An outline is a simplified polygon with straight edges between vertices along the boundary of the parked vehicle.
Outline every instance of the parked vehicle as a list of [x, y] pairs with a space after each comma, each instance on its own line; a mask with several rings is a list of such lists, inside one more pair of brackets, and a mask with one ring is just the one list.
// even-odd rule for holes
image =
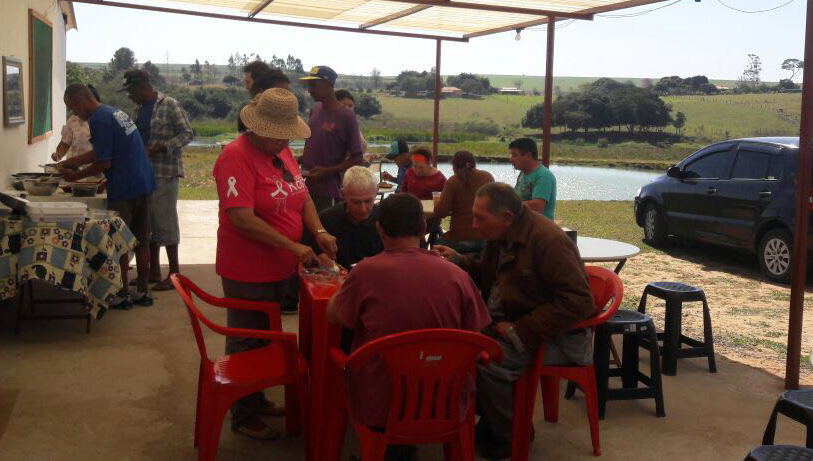
[[721, 246], [749, 251], [756, 254], [762, 271], [767, 277], [775, 281], [786, 281], [790, 280], [795, 208], [795, 180], [797, 168], [799, 137], [767, 137], [732, 140], [712, 144], [694, 153], [640, 189], [635, 199], [635, 216], [637, 224], [644, 229], [644, 241], [654, 246], [662, 245], [669, 235], [705, 242]]

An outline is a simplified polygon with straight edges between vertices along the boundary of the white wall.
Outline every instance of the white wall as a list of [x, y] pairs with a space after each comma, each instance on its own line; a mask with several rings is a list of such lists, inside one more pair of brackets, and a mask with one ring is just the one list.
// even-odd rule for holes
[[[56, 0], [0, 0], [0, 55], [20, 59], [23, 63], [23, 72], [26, 124], [7, 127], [2, 126], [2, 112], [0, 112], [0, 187], [5, 188], [8, 176], [12, 173], [30, 171], [43, 171], [36, 165], [50, 162], [49, 158], [59, 142], [61, 129], [66, 119], [66, 109], [62, 99], [65, 87], [66, 75], [66, 31], [61, 11]], [[53, 24], [53, 79], [52, 132], [47, 138], [28, 145], [29, 101], [29, 78], [30, 66], [28, 60], [28, 11], [29, 7], [47, 18]]]

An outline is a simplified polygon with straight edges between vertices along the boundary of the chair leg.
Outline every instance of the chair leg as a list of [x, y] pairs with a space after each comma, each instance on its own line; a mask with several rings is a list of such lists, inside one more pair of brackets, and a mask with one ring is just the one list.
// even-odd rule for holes
[[362, 459], [364, 461], [384, 461], [388, 445], [386, 437], [382, 435], [380, 436], [375, 436], [369, 437], [364, 440], [360, 440]]
[[681, 333], [682, 309], [682, 302], [667, 296], [666, 303], [665, 322], [663, 348], [663, 362], [662, 364], [663, 368], [662, 373], [668, 375], [676, 375], [677, 371], [677, 354], [681, 344], [680, 337]]
[[201, 362], [199, 369], [199, 374], [197, 394], [196, 410], [195, 421], [195, 428], [193, 444], [194, 447], [199, 447], [202, 412], [202, 405], [203, 377], [203, 365]]
[[543, 376], [540, 380], [540, 386], [542, 391], [544, 415], [546, 421], [551, 422], [558, 422], [559, 392], [559, 378], [554, 376]]
[[613, 340], [608, 328], [599, 326], [596, 330], [596, 334], [594, 344], [594, 366], [596, 377], [596, 383], [598, 407], [598, 414], [600, 419], [604, 418], [606, 407], [606, 397], [609, 381], [609, 342]]
[[306, 461], [310, 461], [311, 457], [309, 456], [311, 452], [309, 448], [313, 439], [313, 434], [311, 434], [310, 406], [307, 397], [309, 395], [308, 388], [308, 373], [303, 373], [298, 380], [297, 385], [297, 395], [298, 399], [297, 406], [299, 409], [304, 445], [306, 448]]
[[776, 406], [772, 412], [771, 416], [767, 425], [763, 436], [762, 445], [773, 445], [774, 443], [775, 433], [777, 420], [777, 416], [778, 412]]
[[300, 401], [299, 393], [295, 384], [285, 385], [285, 402], [286, 410], [285, 414], [286, 424], [286, 431], [289, 436], [298, 435], [302, 429], [302, 420], [300, 412], [301, 408], [299, 403]]
[[647, 327], [649, 331], [648, 334], [653, 345], [650, 350], [650, 373], [652, 384], [655, 390], [656, 412], [656, 416], [661, 417], [665, 417], [664, 400], [662, 385], [661, 367], [660, 358], [657, 345], [657, 334], [655, 329], [654, 322], [650, 321]]
[[643, 293], [639, 302], [638, 311], [640, 313], [645, 313], [646, 309], [646, 304], [648, 293], [646, 287]]
[[589, 366], [584, 381], [580, 383], [585, 395], [585, 400], [589, 422], [594, 455], [599, 457], [601, 454], [599, 436], [598, 411], [598, 404], [597, 389], [595, 371], [593, 366]]
[[709, 309], [705, 294], [703, 294], [702, 304], [703, 302], [704, 328], [704, 341], [708, 354], [708, 360], [709, 370], [712, 374], [717, 372], [714, 351], [713, 332]]
[[532, 368], [529, 368], [516, 382], [514, 388], [514, 415], [512, 427], [512, 457], [512, 461], [528, 461], [529, 457], [530, 441], [530, 437], [533, 424], [533, 414], [537, 389], [536, 382], [539, 378], [531, 373]]
[[198, 457], [199, 461], [214, 461], [217, 454], [222, 427], [229, 405], [225, 405], [217, 399], [208, 405], [208, 414], [204, 421], [205, 426], [200, 443]]

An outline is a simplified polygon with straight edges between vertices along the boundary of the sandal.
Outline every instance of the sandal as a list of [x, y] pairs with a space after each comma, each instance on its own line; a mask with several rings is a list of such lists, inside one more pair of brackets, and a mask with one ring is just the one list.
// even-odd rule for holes
[[168, 278], [159, 282], [152, 286], [152, 291], [166, 291], [173, 290], [174, 286], [169, 278]]
[[262, 429], [253, 429], [242, 425], [231, 428], [235, 432], [254, 439], [261, 440], [277, 440], [282, 438], [282, 433], [276, 429], [266, 425], [264, 425]]
[[285, 408], [283, 407], [275, 406], [277, 405], [273, 402], [266, 401], [264, 406], [258, 411], [261, 416], [266, 416], [277, 417], [285, 415]]

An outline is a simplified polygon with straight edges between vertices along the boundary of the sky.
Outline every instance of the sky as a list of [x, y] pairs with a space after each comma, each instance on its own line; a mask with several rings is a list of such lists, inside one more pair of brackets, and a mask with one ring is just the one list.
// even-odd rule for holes
[[[785, 58], [803, 58], [805, 0], [793, 0], [786, 6], [770, 12], [748, 14], [732, 10], [724, 5], [743, 10], [764, 10], [784, 4], [789, 0], [680, 0], [673, 5], [635, 17], [598, 16], [592, 21], [573, 21], [560, 24], [556, 31], [554, 72], [555, 76], [616, 77], [660, 77], [670, 75], [685, 77], [701, 74], [718, 79], [737, 79], [745, 68], [749, 52], [758, 55], [762, 61], [762, 81], [777, 81], [790, 75], [780, 67]], [[191, 63], [196, 59], [224, 65], [232, 52], [256, 53], [266, 59], [291, 54], [301, 59], [306, 69], [314, 65], [329, 65], [342, 74], [368, 75], [374, 67], [384, 75], [396, 75], [403, 70], [429, 70], [435, 65], [435, 44], [433, 40], [390, 37], [211, 19], [75, 3], [78, 29], [68, 33], [67, 60], [78, 62], [108, 62], [118, 47], [126, 46], [133, 50], [139, 62], [166, 63]], [[441, 73], [445, 75], [465, 72], [485, 74], [544, 75], [546, 33], [543, 27], [522, 31], [520, 40], [511, 32], [471, 39], [468, 43], [443, 42]], [[670, 0], [662, 3], [610, 13], [620, 15], [647, 11], [674, 1]]]

